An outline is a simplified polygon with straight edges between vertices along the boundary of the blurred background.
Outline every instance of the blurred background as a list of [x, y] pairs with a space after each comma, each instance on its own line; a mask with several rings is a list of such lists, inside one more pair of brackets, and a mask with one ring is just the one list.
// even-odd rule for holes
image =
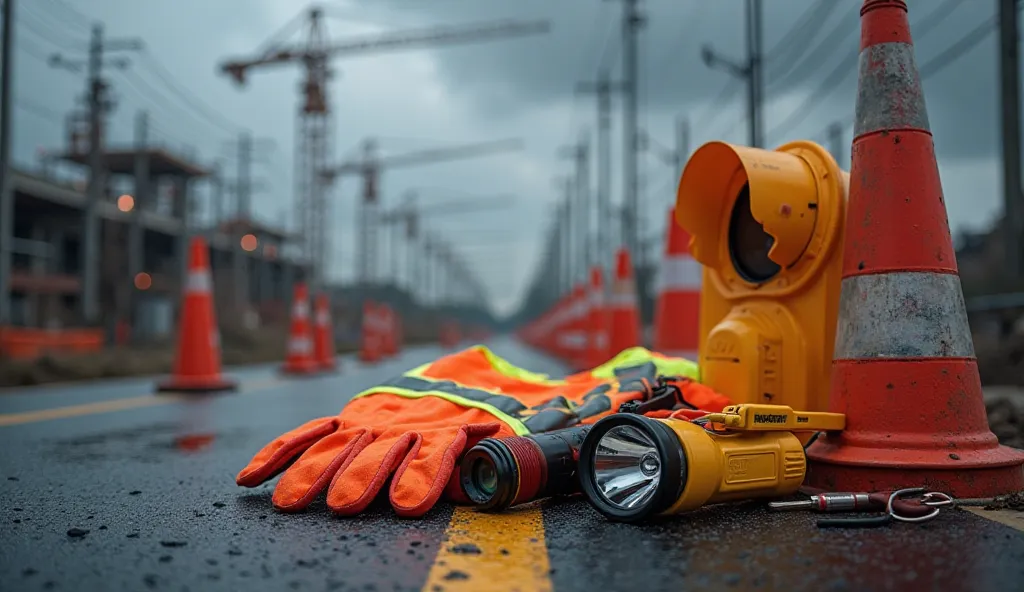
[[[4, 110], [0, 145], [0, 386], [167, 371], [171, 361], [189, 237], [202, 236], [209, 243], [216, 311], [227, 365], [278, 360], [284, 356], [293, 287], [300, 280], [329, 295], [339, 351], [357, 349], [364, 299], [386, 302], [401, 316], [406, 343], [434, 342], [445, 323], [456, 322], [468, 335], [512, 329], [543, 312], [585, 277], [590, 265], [610, 265], [612, 249], [625, 244], [633, 255], [642, 321], [649, 326], [669, 209], [687, 156], [707, 140], [771, 147], [796, 139], [819, 141], [848, 170], [857, 75], [860, 0], [563, 0], [355, 0], [305, 6], [282, 0], [131, 2], [120, 0], [4, 0]], [[1011, 0], [939, 0], [912, 3], [910, 16], [957, 254], [984, 380], [993, 384], [1024, 383], [1024, 267], [1020, 137], [1019, 1]]]

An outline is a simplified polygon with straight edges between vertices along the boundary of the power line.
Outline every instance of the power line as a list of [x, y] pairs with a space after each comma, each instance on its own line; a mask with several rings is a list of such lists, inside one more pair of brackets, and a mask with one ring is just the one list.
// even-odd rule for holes
[[806, 51], [807, 44], [815, 38], [820, 30], [821, 26], [840, 3], [833, 0], [819, 0], [809, 8], [765, 55], [764, 60], [768, 62], [782, 62], [791, 67], [798, 56]]
[[152, 53], [144, 49], [141, 54], [157, 77], [175, 94], [209, 122], [232, 134], [237, 133], [245, 128], [230, 120], [206, 104], [193, 93], [176, 81], [170, 73], [156, 58]]
[[41, 39], [61, 49], [69, 51], [80, 51], [88, 47], [87, 43], [83, 40], [79, 40], [75, 42], [70, 42], [66, 39], [52, 36], [54, 31], [46, 27], [45, 21], [42, 26], [30, 19], [23, 18], [26, 15], [32, 15], [34, 19], [39, 17], [28, 11], [22, 12], [23, 17], [19, 20], [20, 24], [26, 27], [29, 32]]
[[95, 20], [78, 11], [72, 6], [63, 0], [50, 0], [50, 2], [61, 7], [57, 13], [64, 20], [70, 24], [76, 24], [88, 31], [90, 23]]
[[[920, 79], [923, 81], [940, 72], [971, 50], [990, 35], [998, 25], [998, 16], [993, 16], [978, 25], [938, 55], [926, 62], [918, 68]], [[853, 118], [847, 118], [845, 122], [845, 127], [853, 124]], [[1024, 3], [1020, 7], [1024, 10]], [[805, 113], [800, 121], [807, 115]]]
[[49, 121], [58, 122], [62, 119], [62, 115], [55, 110], [40, 104], [18, 97], [15, 101], [15, 106], [27, 112], [31, 113]]
[[841, 17], [837, 23], [821, 40], [813, 49], [804, 52], [800, 59], [787, 60], [788, 67], [779, 69], [768, 74], [767, 86], [783, 85], [781, 84], [799, 74], [806, 75], [818, 69], [842, 44], [857, 29], [848, 22], [859, 14], [859, 6], [853, 4], [850, 10]]

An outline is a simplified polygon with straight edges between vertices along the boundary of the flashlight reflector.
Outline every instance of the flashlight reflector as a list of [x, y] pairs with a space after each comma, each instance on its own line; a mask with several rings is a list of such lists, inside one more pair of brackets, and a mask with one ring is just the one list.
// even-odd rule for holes
[[680, 497], [686, 480], [686, 459], [683, 449], [674, 433], [666, 424], [640, 415], [628, 414], [615, 414], [597, 422], [580, 449], [580, 480], [583, 491], [593, 506], [609, 519], [625, 522], [641, 521], [666, 510]]

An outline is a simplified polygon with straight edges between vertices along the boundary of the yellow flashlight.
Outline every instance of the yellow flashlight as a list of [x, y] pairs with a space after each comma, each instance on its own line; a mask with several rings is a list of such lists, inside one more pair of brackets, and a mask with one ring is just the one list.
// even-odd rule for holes
[[803, 444], [793, 431], [829, 431], [842, 429], [846, 420], [842, 414], [797, 412], [786, 406], [764, 405], [737, 405], [701, 419], [707, 424], [720, 426], [721, 431], [711, 431], [700, 424], [682, 420], [660, 419], [625, 413], [608, 416], [595, 424], [581, 445], [579, 470], [582, 490], [592, 506], [609, 519], [620, 522], [639, 522], [655, 516], [682, 513], [708, 504], [756, 498], [785, 496], [796, 492], [804, 480], [806, 465]]

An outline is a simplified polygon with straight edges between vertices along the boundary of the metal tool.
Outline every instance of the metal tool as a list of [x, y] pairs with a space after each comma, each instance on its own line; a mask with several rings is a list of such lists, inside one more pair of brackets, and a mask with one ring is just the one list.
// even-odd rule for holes
[[779, 511], [808, 510], [819, 512], [859, 511], [864, 511], [881, 509], [885, 504], [885, 498], [880, 500], [867, 493], [822, 493], [814, 495], [805, 500], [773, 502], [768, 503], [769, 509]]

